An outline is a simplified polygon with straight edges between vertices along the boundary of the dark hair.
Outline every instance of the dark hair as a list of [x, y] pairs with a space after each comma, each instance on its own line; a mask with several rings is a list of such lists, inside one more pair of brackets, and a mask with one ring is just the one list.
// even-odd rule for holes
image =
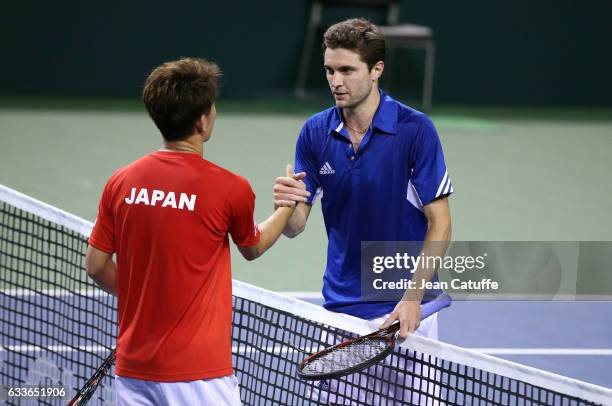
[[143, 93], [143, 101], [150, 116], [166, 140], [171, 141], [183, 139], [193, 131], [195, 123], [201, 116], [209, 113], [218, 93], [218, 79], [221, 74], [218, 65], [203, 59], [191, 58], [181, 58], [180, 60], [167, 62], [155, 68], [145, 81]]
[[363, 62], [365, 62], [370, 70], [379, 61], [385, 61], [385, 56], [386, 48], [384, 36], [378, 27], [365, 18], [356, 18], [346, 20], [335, 24], [328, 28], [324, 35], [324, 40], [322, 45], [324, 51], [328, 48], [332, 49], [341, 48], [352, 50], [359, 54]]

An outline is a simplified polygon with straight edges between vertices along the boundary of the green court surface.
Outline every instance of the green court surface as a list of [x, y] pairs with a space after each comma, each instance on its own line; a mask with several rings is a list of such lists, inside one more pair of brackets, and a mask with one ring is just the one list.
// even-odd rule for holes
[[[453, 217], [453, 240], [612, 240], [612, 183], [608, 180], [612, 169], [612, 110], [443, 107], [433, 111], [432, 118], [439, 130], [455, 192], [450, 200]], [[104, 183], [115, 169], [159, 147], [162, 140], [139, 102], [120, 100], [21, 99], [1, 98], [0, 103], [0, 183], [90, 220], [95, 218], [98, 200]], [[292, 162], [295, 139], [306, 118], [325, 106], [324, 102], [298, 103], [288, 101], [263, 103], [237, 102], [219, 102], [216, 128], [212, 138], [205, 146], [205, 158], [244, 176], [250, 181], [257, 196], [256, 217], [261, 222], [271, 213], [273, 178], [284, 174], [285, 165]], [[320, 209], [317, 204], [303, 234], [292, 240], [283, 237], [267, 254], [253, 262], [246, 262], [234, 251], [233, 262], [234, 277], [274, 290], [291, 291], [320, 291], [326, 253], [326, 238]]]

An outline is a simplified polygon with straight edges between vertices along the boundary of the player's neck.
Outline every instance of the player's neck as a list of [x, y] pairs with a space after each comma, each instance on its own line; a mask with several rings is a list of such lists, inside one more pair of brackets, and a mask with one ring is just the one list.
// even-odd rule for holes
[[370, 127], [377, 109], [380, 102], [380, 95], [377, 86], [373, 86], [371, 91], [367, 98], [357, 105], [353, 107], [343, 109], [343, 114], [345, 122], [352, 128], [364, 130]]
[[174, 141], [170, 141], [164, 140], [161, 150], [166, 151], [178, 152], [187, 153], [195, 153], [199, 155], [199, 156], [203, 156], [203, 145], [201, 137], [197, 134], [194, 134], [183, 140]]

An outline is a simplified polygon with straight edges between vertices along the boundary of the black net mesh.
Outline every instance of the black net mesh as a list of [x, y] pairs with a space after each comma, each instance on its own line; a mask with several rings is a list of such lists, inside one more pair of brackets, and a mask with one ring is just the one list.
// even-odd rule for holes
[[304, 381], [296, 378], [297, 366], [308, 353], [356, 336], [352, 333], [334, 328], [284, 311], [242, 298], [234, 297], [233, 336], [234, 368], [241, 384], [242, 400], [249, 405], [300, 405], [323, 404], [362, 405], [576, 405], [596, 404], [537, 387], [531, 384], [451, 362], [400, 347], [396, 347], [390, 356], [363, 371], [336, 379], [320, 381]]
[[[358, 405], [572, 405], [595, 404], [517, 380], [397, 347], [389, 357], [361, 372], [338, 379], [319, 381], [303, 381], [296, 377], [296, 367], [309, 353], [353, 337], [352, 333], [241, 297], [234, 296], [233, 333], [232, 347], [235, 371], [240, 384], [242, 400], [247, 405], [277, 405], [343, 404]], [[86, 237], [70, 228], [44, 219], [42, 213], [34, 214], [0, 200], [0, 385], [36, 384], [53, 385], [68, 385], [74, 393], [97, 369], [113, 347], [117, 330], [114, 298], [101, 292], [86, 276], [83, 267]], [[89, 404], [114, 404], [114, 381], [111, 373], [101, 384]], [[37, 400], [26, 404], [65, 404], [65, 401]], [[19, 404], [9, 399], [7, 405]]]

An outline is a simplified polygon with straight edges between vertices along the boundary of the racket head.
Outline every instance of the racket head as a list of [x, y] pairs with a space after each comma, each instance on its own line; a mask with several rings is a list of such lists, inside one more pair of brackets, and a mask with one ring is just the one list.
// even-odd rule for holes
[[298, 377], [304, 380], [319, 380], [336, 378], [351, 374], [362, 370], [377, 363], [389, 355], [393, 350], [395, 343], [395, 336], [371, 335], [360, 337], [329, 347], [310, 356], [300, 363], [297, 370]]

